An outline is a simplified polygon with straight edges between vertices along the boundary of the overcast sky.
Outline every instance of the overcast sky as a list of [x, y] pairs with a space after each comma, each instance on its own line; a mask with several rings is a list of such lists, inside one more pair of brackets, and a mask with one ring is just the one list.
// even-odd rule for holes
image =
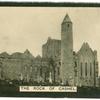
[[31, 53], [35, 56], [39, 54], [41, 55], [42, 48], [42, 44], [46, 43], [47, 39], [49, 36], [56, 39], [60, 39], [61, 37], [61, 24], [63, 19], [67, 12], [70, 17], [73, 23], [73, 30], [74, 46], [74, 50], [77, 51], [79, 50], [83, 43], [84, 42], [88, 42], [90, 46], [93, 50], [96, 49], [98, 53], [98, 59], [100, 63], [100, 8], [79, 8], [55, 7], [51, 7], [53, 8], [47, 7], [48, 8], [42, 7], [44, 8], [36, 7], [0, 7], [0, 52], [2, 52], [6, 51], [11, 54], [11, 53], [16, 52], [23, 52], [27, 49], [29, 49]]

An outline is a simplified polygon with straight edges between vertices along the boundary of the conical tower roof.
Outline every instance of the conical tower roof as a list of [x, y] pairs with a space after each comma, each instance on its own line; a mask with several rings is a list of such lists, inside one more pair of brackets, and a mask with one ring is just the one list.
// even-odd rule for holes
[[67, 13], [63, 20], [62, 25], [64, 23], [71, 22], [71, 20], [68, 14]]

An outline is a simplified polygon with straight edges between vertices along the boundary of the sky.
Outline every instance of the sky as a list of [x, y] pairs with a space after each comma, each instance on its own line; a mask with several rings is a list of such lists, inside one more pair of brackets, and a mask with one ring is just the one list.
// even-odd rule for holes
[[65, 15], [68, 14], [73, 23], [73, 33], [74, 51], [76, 51], [77, 52], [81, 47], [83, 43], [84, 42], [88, 42], [88, 43], [92, 49], [93, 50], [97, 50], [98, 58], [99, 63], [100, 61], [100, 8], [92, 8], [84, 7], [86, 8], [78, 7], [79, 8], [75, 7], [74, 8], [68, 7], [0, 7], [0, 53], [5, 51], [9, 53], [10, 54], [16, 52], [23, 52], [27, 49], [35, 56], [39, 55], [38, 54], [42, 55], [42, 46], [45, 42], [46, 43], [48, 37], [50, 37], [56, 39], [61, 39], [61, 24], [63, 20]]

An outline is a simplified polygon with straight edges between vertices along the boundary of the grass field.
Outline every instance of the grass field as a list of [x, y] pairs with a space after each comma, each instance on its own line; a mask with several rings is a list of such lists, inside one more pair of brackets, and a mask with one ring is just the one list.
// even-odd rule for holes
[[61, 97], [77, 98], [100, 98], [100, 88], [93, 87], [95, 88], [91, 87], [78, 87], [78, 91], [75, 93], [64, 93], [66, 92], [62, 93], [55, 93], [57, 92], [53, 93], [47, 92], [45, 93], [41, 92], [43, 93], [37, 92], [39, 93], [33, 92], [29, 92], [29, 93], [27, 92], [23, 93], [25, 92], [19, 92], [19, 86], [21, 85], [15, 84], [10, 84], [3, 82], [5, 83], [0, 82], [0, 96], [3, 97], [55, 97], [55, 98], [59, 97], [63, 98]]

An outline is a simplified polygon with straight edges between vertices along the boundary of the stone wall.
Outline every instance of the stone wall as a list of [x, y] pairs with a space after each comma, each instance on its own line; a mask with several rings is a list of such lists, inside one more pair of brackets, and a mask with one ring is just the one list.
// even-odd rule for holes
[[43, 58], [51, 58], [56, 59], [60, 54], [61, 56], [61, 40], [59, 40], [48, 38], [47, 43], [42, 46], [42, 54]]

